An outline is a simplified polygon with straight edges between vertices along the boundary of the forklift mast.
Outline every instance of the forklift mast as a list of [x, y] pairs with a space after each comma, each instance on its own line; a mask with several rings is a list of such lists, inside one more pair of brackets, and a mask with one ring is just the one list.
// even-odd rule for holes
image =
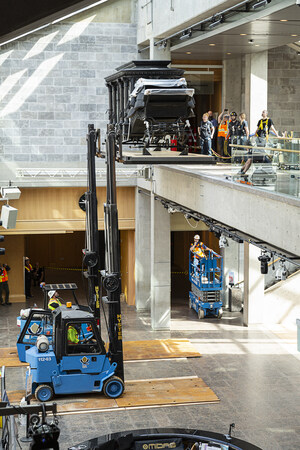
[[111, 361], [117, 363], [116, 376], [124, 380], [122, 337], [122, 325], [120, 299], [121, 293], [120, 258], [120, 250], [117, 207], [116, 200], [115, 150], [115, 135], [113, 129], [108, 128], [107, 141], [107, 146], [106, 150], [107, 154], [106, 162], [107, 166], [107, 198], [104, 207], [105, 241], [105, 270], [100, 271], [100, 265], [96, 185], [95, 157], [99, 155], [97, 148], [97, 141], [99, 134], [91, 123], [88, 127], [87, 143], [88, 149], [88, 183], [89, 191], [85, 194], [86, 214], [86, 248], [84, 251], [84, 263], [87, 267], [86, 276], [88, 280], [88, 303], [93, 312], [95, 317], [99, 319], [99, 330], [101, 335], [100, 316], [100, 300], [101, 282], [107, 293], [107, 297], [102, 297], [102, 301], [108, 305], [108, 319], [109, 353]]

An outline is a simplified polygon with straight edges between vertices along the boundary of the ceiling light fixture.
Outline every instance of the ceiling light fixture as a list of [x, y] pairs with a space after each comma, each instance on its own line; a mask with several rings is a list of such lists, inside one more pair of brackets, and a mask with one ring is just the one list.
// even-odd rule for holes
[[211, 43], [210, 42], [209, 46], [215, 46], [217, 44]]
[[184, 40], [190, 38], [192, 35], [192, 30], [190, 29], [188, 30], [184, 30], [182, 34], [179, 38], [180, 40]]
[[292, 37], [297, 37], [299, 35], [295, 34], [291, 34]]
[[188, 52], [185, 53], [189, 55], [193, 52], [188, 51]]
[[281, 19], [280, 22], [288, 22], [288, 20], [286, 19]]
[[209, 29], [212, 29], [221, 24], [225, 22], [225, 18], [224, 15], [219, 15], [221, 16], [213, 16], [212, 21], [208, 26]]
[[271, 0], [258, 0], [260, 1], [256, 1], [258, 2], [252, 5], [252, 9], [256, 9], [267, 5], [267, 4], [271, 2]]
[[241, 33], [240, 36], [246, 36], [248, 34], [244, 33]]
[[161, 49], [165, 49], [167, 46], [167, 41], [166, 40], [164, 41], [160, 44], [158, 48]]
[[231, 52], [227, 52], [227, 55], [231, 55]]
[[287, 279], [289, 273], [288, 272], [287, 268], [285, 264], [285, 260], [283, 259], [281, 259], [279, 263], [279, 266], [276, 271], [275, 275], [275, 279], [279, 281], [279, 280], [283, 280]]

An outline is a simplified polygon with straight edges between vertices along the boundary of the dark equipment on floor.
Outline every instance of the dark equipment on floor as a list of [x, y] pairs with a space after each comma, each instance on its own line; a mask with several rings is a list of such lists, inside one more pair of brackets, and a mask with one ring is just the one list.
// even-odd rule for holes
[[171, 449], [180, 450], [208, 450], [212, 449], [229, 450], [262, 450], [262, 449], [245, 441], [236, 438], [231, 435], [234, 424], [230, 424], [229, 430], [229, 434], [223, 434], [201, 430], [168, 428], [158, 428], [126, 431], [107, 435], [92, 439], [70, 447], [69, 450], [79, 450], [83, 448], [87, 450], [163, 450]]

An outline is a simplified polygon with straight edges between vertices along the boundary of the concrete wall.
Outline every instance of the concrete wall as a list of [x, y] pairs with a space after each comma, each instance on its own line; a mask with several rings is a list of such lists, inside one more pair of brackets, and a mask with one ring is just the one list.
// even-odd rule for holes
[[229, 181], [221, 178], [214, 178], [208, 175], [201, 174], [191, 167], [185, 168], [154, 166], [154, 194], [180, 204], [230, 226], [277, 247], [296, 255], [300, 254], [299, 208], [300, 200], [296, 198], [287, 197]]
[[269, 114], [275, 123], [275, 127], [281, 131], [295, 131], [300, 132], [300, 81], [299, 77], [300, 61], [297, 51], [287, 46], [283, 46], [268, 51], [268, 106]]
[[300, 300], [299, 293], [300, 273], [298, 272], [287, 279], [276, 284], [265, 291], [264, 300], [264, 305], [262, 313], [264, 323], [279, 323], [288, 326], [292, 325], [295, 328], [296, 319], [300, 317]]
[[234, 111], [239, 115], [243, 111], [242, 106], [243, 108], [242, 101], [245, 87], [243, 78], [242, 77], [242, 57], [232, 58], [234, 59], [223, 60], [222, 98], [222, 108], [227, 108], [229, 112]]
[[23, 167], [27, 164], [42, 166], [69, 164], [86, 161], [86, 141], [87, 123], [93, 123], [104, 131], [107, 123], [108, 96], [104, 78], [114, 72], [114, 68], [137, 57], [136, 38], [136, 26], [132, 21], [134, 0], [118, 0], [101, 5], [77, 16], [48, 27], [0, 48], [0, 97], [1, 101], [0, 112], [0, 161]]
[[233, 5], [237, 4], [237, 0], [190, 0], [186, 1], [180, 0], [150, 0], [138, 0], [137, 5], [138, 27], [138, 44], [142, 44], [152, 37], [163, 37], [167, 34], [169, 35], [176, 31], [180, 30], [185, 27], [212, 15]]

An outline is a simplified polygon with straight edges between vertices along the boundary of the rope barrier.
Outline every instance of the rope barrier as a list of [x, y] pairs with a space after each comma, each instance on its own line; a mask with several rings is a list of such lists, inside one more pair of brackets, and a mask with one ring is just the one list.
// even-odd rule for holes
[[227, 156], [222, 156], [220, 155], [212, 149], [213, 154], [217, 157], [223, 159], [231, 159], [232, 157], [233, 156], [229, 156], [225, 157]]
[[237, 148], [254, 149], [260, 149], [262, 152], [266, 150], [271, 151], [278, 152], [276, 151], [282, 152], [286, 152], [299, 153], [300, 155], [300, 150], [279, 149], [278, 148], [264, 147], [252, 146], [236, 144], [229, 144], [230, 147], [235, 147], [233, 148], [239, 147]]
[[83, 268], [70, 268], [60, 267], [56, 267], [46, 266], [45, 269], [58, 270], [74, 271], [80, 271], [81, 273], [82, 269]]
[[[46, 266], [45, 269], [59, 270], [64, 271], [80, 271], [81, 273], [82, 269], [80, 268], [74, 268], [56, 267]], [[172, 275], [187, 275], [189, 274], [188, 271], [174, 271], [176, 272], [171, 272]]]

